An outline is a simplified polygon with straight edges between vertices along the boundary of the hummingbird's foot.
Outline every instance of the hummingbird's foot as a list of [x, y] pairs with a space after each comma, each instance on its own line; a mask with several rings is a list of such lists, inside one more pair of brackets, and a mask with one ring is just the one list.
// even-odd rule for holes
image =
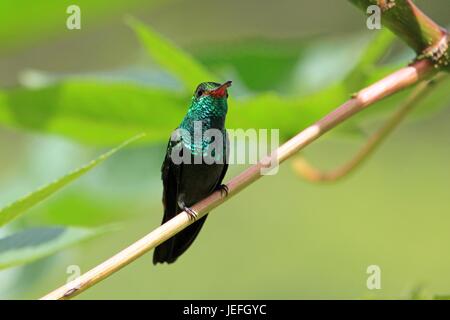
[[227, 185], [223, 184], [219, 185], [221, 186], [218, 186], [217, 190], [220, 190], [221, 196], [224, 197], [224, 196], [227, 197], [229, 193], [229, 189]]
[[181, 203], [180, 208], [188, 214], [190, 220], [195, 221], [198, 217], [198, 213], [194, 210], [187, 206], [183, 203]]
[[198, 213], [194, 210], [188, 207], [185, 207], [184, 210], [189, 216], [190, 219], [194, 221], [198, 218]]

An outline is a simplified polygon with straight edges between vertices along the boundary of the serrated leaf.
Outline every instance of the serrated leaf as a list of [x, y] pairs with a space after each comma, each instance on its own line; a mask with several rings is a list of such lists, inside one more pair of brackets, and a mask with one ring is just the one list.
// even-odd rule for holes
[[49, 184], [44, 186], [22, 198], [1, 209], [0, 210], [0, 226], [4, 225], [10, 221], [16, 218], [30, 208], [41, 202], [64, 187], [80, 177], [107, 159], [119, 150], [131, 143], [144, 136], [141, 134], [126, 141], [117, 147], [103, 154], [94, 160], [82, 167], [73, 171]]
[[167, 71], [180, 80], [189, 91], [193, 90], [199, 83], [207, 81], [214, 81], [218, 79], [191, 56], [157, 33], [150, 28], [134, 18], [128, 18], [127, 22], [133, 29], [146, 49], [148, 53], [153, 59], [153, 60]]
[[66, 227], [38, 227], [24, 230], [0, 239], [0, 269], [3, 269], [28, 263], [43, 257], [48, 256], [66, 247], [73, 245], [77, 243], [91, 238], [105, 232], [105, 228], [93, 229]]

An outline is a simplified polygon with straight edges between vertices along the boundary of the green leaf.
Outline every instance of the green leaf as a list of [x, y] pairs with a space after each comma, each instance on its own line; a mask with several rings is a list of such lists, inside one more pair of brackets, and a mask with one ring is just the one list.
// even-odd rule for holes
[[95, 229], [64, 227], [40, 227], [38, 228], [31, 228], [0, 239], [0, 269], [3, 269], [28, 263], [43, 257], [48, 256], [66, 247], [70, 246], [103, 233], [108, 230], [104, 228]]
[[[139, 132], [147, 132], [144, 142], [165, 142], [184, 116], [189, 100], [188, 95], [180, 95], [170, 91], [143, 87], [134, 84], [96, 83], [90, 81], [68, 80], [64, 82], [36, 90], [23, 88], [0, 93], [0, 123], [8, 125], [46, 133], [58, 134], [87, 144], [101, 146], [111, 146]], [[349, 98], [352, 92], [344, 80], [312, 94], [304, 96], [283, 96], [274, 92], [267, 92], [244, 98], [231, 100], [227, 120], [227, 128], [279, 128], [283, 138], [289, 137], [335, 108]], [[450, 97], [447, 93], [450, 81], [444, 81], [428, 98], [419, 104], [417, 115], [424, 115], [449, 105]], [[375, 114], [390, 112], [401, 103], [408, 91], [406, 90], [383, 101], [361, 113], [362, 117], [368, 118]], [[380, 79], [400, 66], [378, 67], [368, 75], [360, 78], [358, 88], [362, 88]], [[348, 124], [353, 127], [357, 120], [349, 119]]]
[[[173, 92], [139, 86], [134, 84], [96, 83], [90, 81], [69, 80], [38, 89], [30, 89], [22, 88], [0, 93], [0, 123], [42, 132], [59, 134], [87, 144], [106, 146], [115, 144], [138, 132], [146, 132], [145, 141], [166, 141], [173, 129], [177, 127], [186, 112], [189, 96], [179, 95]], [[340, 88], [333, 87], [312, 96], [302, 97], [284, 97], [274, 93], [265, 93], [241, 100], [234, 99], [230, 101], [230, 108], [227, 124], [229, 128], [285, 128], [290, 134], [314, 120], [320, 115], [334, 107], [336, 102], [342, 102], [347, 93]]]
[[153, 58], [153, 60], [167, 71], [180, 80], [189, 91], [193, 90], [199, 83], [207, 81], [214, 81], [218, 78], [212, 74], [191, 56], [157, 33], [150, 28], [134, 18], [130, 18], [126, 20], [133, 29], [147, 50], [148, 54]]
[[104, 161], [119, 150], [124, 147], [143, 136], [142, 134], [141, 134], [126, 141], [119, 146], [103, 154], [83, 167], [73, 171], [49, 184], [44, 186], [0, 210], [0, 226], [4, 225], [30, 208], [41, 202], [72, 182]]
[[170, 131], [177, 126], [179, 121], [185, 113], [188, 100], [187, 96], [177, 94], [168, 90], [156, 89], [133, 84], [96, 82], [89, 80], [82, 80], [72, 79], [37, 89], [21, 88], [0, 92], [0, 123], [13, 127], [18, 127], [40, 132], [53, 133], [72, 138], [87, 144], [109, 146], [117, 144], [131, 136], [143, 132], [147, 132], [146, 140], [150, 141], [166, 139]]

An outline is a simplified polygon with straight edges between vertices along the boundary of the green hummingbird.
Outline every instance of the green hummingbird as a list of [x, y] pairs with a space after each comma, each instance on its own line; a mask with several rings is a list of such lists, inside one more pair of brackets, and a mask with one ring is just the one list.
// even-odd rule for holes
[[[225, 121], [228, 108], [227, 100], [228, 96], [227, 88], [231, 86], [231, 80], [222, 84], [211, 82], [206, 82], [199, 84], [192, 97], [191, 104], [184, 119], [174, 133], [169, 141], [161, 170], [161, 175], [163, 183], [163, 196], [164, 214], [162, 223], [166, 222], [184, 210], [195, 220], [198, 214], [190, 207], [217, 190], [228, 192], [227, 186], [221, 184], [228, 168], [229, 143], [225, 125]], [[155, 248], [153, 259], [154, 264], [167, 262], [172, 264], [182, 254], [186, 251], [195, 239], [207, 218], [205, 215], [174, 236]], [[211, 139], [206, 133], [213, 130], [219, 133], [223, 144], [215, 144], [217, 137]], [[207, 160], [206, 154], [215, 161]], [[181, 157], [190, 161], [179, 161]], [[214, 144], [218, 148], [211, 148]], [[200, 126], [201, 130], [197, 130]]]

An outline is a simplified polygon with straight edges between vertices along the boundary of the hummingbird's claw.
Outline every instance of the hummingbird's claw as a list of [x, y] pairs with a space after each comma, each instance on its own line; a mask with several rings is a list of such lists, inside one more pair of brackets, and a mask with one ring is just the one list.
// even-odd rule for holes
[[219, 191], [220, 189], [221, 196], [224, 197], [224, 196], [227, 197], [229, 193], [229, 187], [227, 185], [223, 184], [221, 184], [218, 188]]
[[184, 211], [188, 214], [189, 218], [194, 221], [198, 218], [198, 213], [194, 210], [188, 207], [184, 207]]
[[189, 207], [185, 205], [184, 201], [178, 201], [178, 206], [184, 211], [188, 214], [190, 220], [191, 220], [195, 221], [198, 217], [198, 213], [196, 211]]

